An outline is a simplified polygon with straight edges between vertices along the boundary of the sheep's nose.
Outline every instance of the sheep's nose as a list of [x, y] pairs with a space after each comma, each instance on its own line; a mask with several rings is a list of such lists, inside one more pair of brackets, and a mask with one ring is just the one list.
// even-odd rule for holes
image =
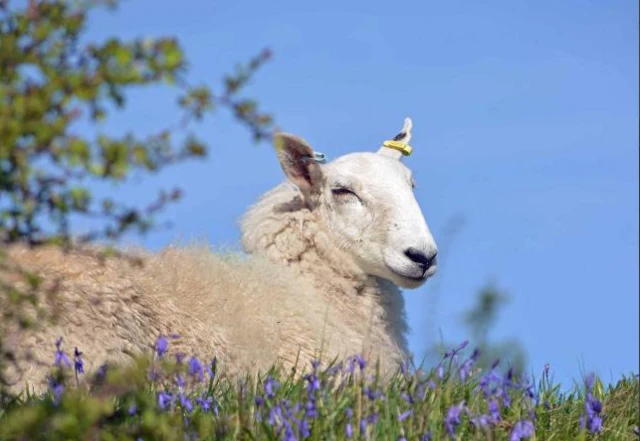
[[425, 252], [412, 247], [405, 250], [404, 254], [412, 261], [416, 263], [421, 267], [423, 274], [432, 266], [436, 263], [437, 252], [433, 252], [429, 257]]

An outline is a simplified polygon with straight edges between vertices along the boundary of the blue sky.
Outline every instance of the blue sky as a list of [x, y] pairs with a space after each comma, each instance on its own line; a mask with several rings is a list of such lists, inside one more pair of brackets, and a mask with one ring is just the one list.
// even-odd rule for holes
[[[422, 288], [405, 293], [412, 332], [409, 344], [419, 356], [440, 332], [450, 342], [467, 338], [460, 318], [482, 286], [493, 280], [511, 296], [491, 337], [497, 341], [517, 338], [527, 350], [530, 368], [539, 373], [545, 363], [550, 363], [557, 379], [568, 385], [585, 371], [597, 371], [607, 382], [639, 370], [638, 241], [638, 3], [633, 1], [494, 2], [449, 1], [271, 2], [184, 0], [180, 2], [124, 1], [115, 13], [97, 13], [91, 21], [90, 38], [177, 35], [191, 63], [190, 80], [218, 88], [221, 75], [267, 46], [275, 56], [256, 77], [246, 92], [259, 98], [261, 106], [274, 114], [280, 127], [303, 137], [331, 158], [356, 150], [371, 150], [398, 131], [405, 116], [414, 118], [413, 155], [406, 160], [418, 180], [417, 197], [441, 250], [442, 266], [440, 273]], [[238, 247], [237, 217], [260, 195], [284, 178], [269, 144], [253, 144], [248, 132], [223, 111], [208, 118], [196, 131], [211, 145], [210, 157], [204, 162], [186, 164], [114, 190], [133, 202], [149, 201], [158, 188], [179, 185], [187, 197], [163, 216], [175, 224], [171, 230], [154, 233], [143, 242], [155, 250], [175, 240], [205, 239], [215, 246]], [[152, 89], [129, 94], [128, 110], [111, 118], [104, 128], [114, 134], [133, 129], [144, 134], [175, 120], [173, 94], [164, 90]], [[447, 225], [457, 216], [465, 218], [463, 227], [450, 242], [446, 236]]]

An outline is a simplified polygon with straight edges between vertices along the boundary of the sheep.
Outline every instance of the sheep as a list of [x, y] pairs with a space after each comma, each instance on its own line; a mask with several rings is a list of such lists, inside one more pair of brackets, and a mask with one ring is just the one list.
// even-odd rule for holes
[[106, 362], [127, 362], [142, 351], [149, 351], [158, 335], [178, 334], [170, 348], [210, 359], [214, 354], [230, 374], [263, 370], [276, 363], [288, 369], [320, 357], [325, 360], [361, 354], [364, 358], [380, 361], [382, 370], [391, 370], [408, 355], [406, 315], [400, 288], [416, 289], [437, 271], [437, 247], [413, 193], [412, 173], [399, 159], [410, 152], [411, 120], [407, 118], [401, 132], [374, 152], [349, 153], [325, 164], [304, 139], [280, 132], [274, 136], [277, 157], [287, 179], [259, 199], [241, 218], [241, 242], [246, 255], [215, 253], [202, 244], [183, 247], [170, 246], [157, 254], [134, 249], [124, 253], [141, 259], [143, 268], [133, 267], [128, 259], [112, 257], [103, 262], [87, 257], [87, 250], [81, 249], [66, 253], [56, 248], [10, 247], [9, 259], [38, 273], [50, 284], [59, 279], [56, 297], [40, 296], [40, 305], [59, 317], [53, 325], [20, 331], [6, 323], [0, 324], [5, 336], [5, 349], [14, 355], [16, 362], [7, 368], [15, 389], [28, 385], [37, 390], [45, 387], [45, 377], [53, 361], [53, 341], [61, 335], [68, 351], [77, 346], [84, 354], [87, 372]]

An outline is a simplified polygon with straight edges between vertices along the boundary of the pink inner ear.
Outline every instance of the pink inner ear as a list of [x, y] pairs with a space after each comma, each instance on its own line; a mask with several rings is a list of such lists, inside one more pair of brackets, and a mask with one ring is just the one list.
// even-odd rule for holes
[[306, 156], [296, 148], [290, 148], [278, 153], [281, 157], [281, 161], [284, 165], [285, 171], [291, 180], [298, 184], [303, 180], [307, 185], [311, 185], [311, 178], [309, 170], [309, 164], [302, 159]]

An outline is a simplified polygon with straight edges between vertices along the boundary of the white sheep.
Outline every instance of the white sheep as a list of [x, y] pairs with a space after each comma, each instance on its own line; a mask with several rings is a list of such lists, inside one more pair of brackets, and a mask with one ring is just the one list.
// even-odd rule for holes
[[77, 346], [83, 353], [89, 371], [107, 361], [126, 361], [140, 351], [149, 351], [158, 335], [179, 334], [169, 347], [210, 359], [215, 354], [229, 373], [267, 368], [277, 361], [290, 368], [295, 362], [304, 365], [314, 358], [329, 359], [357, 354], [381, 361], [383, 369], [393, 368], [407, 353], [406, 334], [408, 330], [400, 287], [417, 288], [436, 272], [436, 245], [414, 196], [411, 172], [399, 159], [410, 152], [411, 122], [407, 117], [402, 132], [375, 152], [350, 153], [324, 165], [305, 140], [282, 132], [274, 137], [277, 156], [288, 180], [267, 193], [242, 217], [242, 243], [249, 257], [213, 253], [204, 246], [170, 247], [157, 254], [138, 252], [144, 263], [142, 269], [132, 266], [126, 259], [112, 258], [101, 264], [81, 251], [65, 254], [54, 248], [29, 249], [15, 246], [9, 253], [12, 260], [42, 274], [49, 282], [60, 277], [57, 297], [39, 296], [42, 307], [59, 315], [57, 324], [20, 332], [4, 323], [6, 349], [13, 352], [17, 361], [8, 371], [18, 389], [27, 384], [40, 389], [53, 360], [53, 341], [62, 335], [68, 352]]

